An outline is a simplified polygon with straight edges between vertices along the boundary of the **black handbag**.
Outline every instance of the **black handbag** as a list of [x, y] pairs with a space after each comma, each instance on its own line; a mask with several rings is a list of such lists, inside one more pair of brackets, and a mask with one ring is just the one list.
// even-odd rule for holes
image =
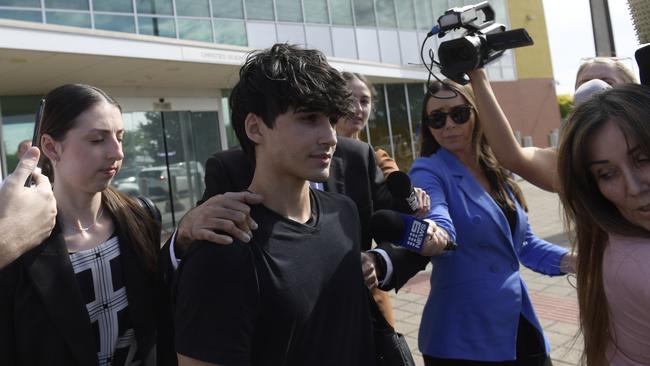
[[396, 331], [385, 319], [369, 291], [370, 310], [371, 314], [377, 366], [415, 366], [415, 362], [413, 358], [409, 347], [404, 336]]

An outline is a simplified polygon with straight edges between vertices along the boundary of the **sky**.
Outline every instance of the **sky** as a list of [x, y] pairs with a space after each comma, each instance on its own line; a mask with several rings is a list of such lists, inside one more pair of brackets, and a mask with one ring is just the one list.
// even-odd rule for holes
[[[581, 63], [581, 59], [595, 56], [595, 51], [589, 5], [589, 0], [543, 0], [547, 28], [549, 39], [554, 77], [556, 81], [556, 94], [573, 94], [573, 90], [576, 72]], [[627, 5], [627, 0], [609, 0], [609, 5], [616, 52], [618, 57], [630, 57], [622, 61], [628, 66], [633, 69], [638, 77], [638, 71], [634, 57], [634, 53], [639, 46]]]

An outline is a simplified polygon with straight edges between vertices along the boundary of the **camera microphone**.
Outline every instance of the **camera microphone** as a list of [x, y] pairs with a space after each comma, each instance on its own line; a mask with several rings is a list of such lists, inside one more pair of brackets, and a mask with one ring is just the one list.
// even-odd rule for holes
[[[388, 242], [408, 249], [421, 254], [423, 246], [427, 239], [427, 231], [430, 224], [423, 220], [391, 210], [377, 210], [370, 219], [370, 233], [377, 243]], [[450, 240], [444, 250], [455, 250], [458, 246]]]
[[410, 177], [406, 173], [399, 171], [394, 171], [387, 176], [386, 181], [387, 188], [391, 192], [393, 199], [393, 207], [398, 211], [410, 214], [415, 213], [420, 207], [420, 203], [416, 193], [412, 185]]

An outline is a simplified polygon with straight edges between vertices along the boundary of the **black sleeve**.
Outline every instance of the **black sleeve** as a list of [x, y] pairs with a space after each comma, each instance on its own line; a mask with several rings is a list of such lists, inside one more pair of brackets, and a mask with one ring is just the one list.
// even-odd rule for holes
[[17, 363], [15, 352], [16, 348], [15, 342], [13, 314], [14, 314], [14, 301], [15, 285], [17, 280], [18, 262], [14, 261], [13, 263], [9, 264], [4, 268], [0, 270], [0, 365], [16, 365]]
[[254, 332], [259, 302], [257, 278], [250, 248], [238, 242], [225, 246], [204, 242], [195, 242], [183, 262], [179, 271], [177, 282], [175, 325], [176, 352], [197, 360], [225, 365], [249, 365], [251, 361], [251, 344]]
[[373, 206], [373, 210], [388, 209], [392, 208], [392, 196], [386, 185], [383, 173], [377, 164], [374, 151], [370, 145], [367, 145], [368, 151], [367, 150], [368, 160], [368, 174], [370, 182]]
[[387, 291], [393, 289], [398, 290], [411, 278], [420, 271], [424, 269], [430, 260], [430, 257], [426, 257], [402, 247], [397, 246], [389, 243], [381, 243], [376, 247], [385, 251], [386, 251], [393, 265], [393, 272], [390, 282], [381, 286], [381, 289]]

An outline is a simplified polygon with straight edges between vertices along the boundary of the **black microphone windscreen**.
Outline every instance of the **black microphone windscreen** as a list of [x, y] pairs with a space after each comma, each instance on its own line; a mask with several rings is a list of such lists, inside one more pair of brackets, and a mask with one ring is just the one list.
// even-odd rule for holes
[[639, 70], [640, 78], [640, 83], [644, 85], [650, 85], [650, 44], [638, 49], [635, 53], [635, 56]]
[[399, 213], [389, 210], [378, 210], [371, 216], [370, 223], [370, 233], [376, 242], [395, 242], [399, 241], [405, 229], [403, 220]]
[[406, 173], [399, 171], [394, 171], [387, 176], [386, 181], [387, 186], [392, 195], [397, 198], [405, 198], [409, 197], [412, 191], [412, 185], [410, 177]]

